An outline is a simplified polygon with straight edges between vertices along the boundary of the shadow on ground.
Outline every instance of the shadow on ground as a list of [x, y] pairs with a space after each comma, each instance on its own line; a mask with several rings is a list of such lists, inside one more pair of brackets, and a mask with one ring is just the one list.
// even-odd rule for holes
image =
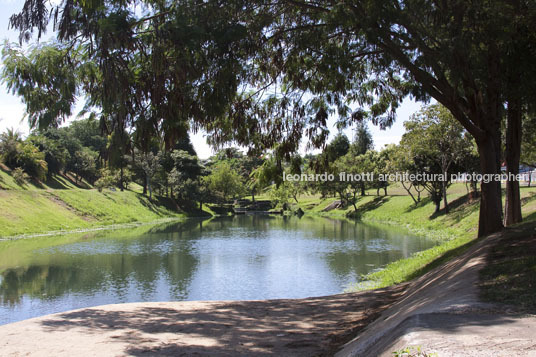
[[112, 333], [110, 343], [122, 343], [125, 354], [137, 356], [166, 355], [265, 355], [270, 354], [300, 356], [332, 355], [340, 345], [346, 342], [369, 323], [402, 294], [404, 286], [394, 288], [308, 299], [230, 302], [217, 302], [181, 309], [181, 303], [140, 305], [130, 309], [125, 305], [126, 309], [112, 310], [95, 308], [59, 314], [40, 322], [47, 333], [76, 329], [77, 333], [98, 334]]

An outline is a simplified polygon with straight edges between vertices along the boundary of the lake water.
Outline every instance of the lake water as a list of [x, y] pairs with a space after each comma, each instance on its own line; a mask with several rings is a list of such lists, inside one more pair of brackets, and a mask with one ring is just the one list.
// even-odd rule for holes
[[207, 300], [238, 300], [307, 297], [341, 293], [348, 284], [359, 281], [360, 276], [391, 262], [432, 246], [432, 242], [391, 227], [374, 226], [351, 221], [308, 217], [237, 216], [213, 219], [209, 221], [194, 220], [128, 229], [0, 242], [0, 325], [33, 317], [79, 308], [105, 304], [148, 301]]

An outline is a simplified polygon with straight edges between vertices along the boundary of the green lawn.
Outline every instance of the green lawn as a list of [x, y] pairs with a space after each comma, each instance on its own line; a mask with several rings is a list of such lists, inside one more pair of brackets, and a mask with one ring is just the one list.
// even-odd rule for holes
[[57, 176], [43, 183], [29, 182], [21, 186], [17, 184], [6, 167], [1, 164], [0, 169], [0, 202], [2, 209], [0, 213], [0, 236], [4, 237], [9, 236], [56, 231], [66, 231], [83, 228], [93, 228], [107, 225], [134, 222], [149, 222], [168, 217], [183, 217], [187, 214], [178, 211], [176, 206], [171, 199], [154, 197], [152, 201], [142, 194], [139, 185], [133, 184], [124, 192], [108, 190], [99, 191], [91, 188], [87, 182], [74, 183], [74, 179], [69, 176]]

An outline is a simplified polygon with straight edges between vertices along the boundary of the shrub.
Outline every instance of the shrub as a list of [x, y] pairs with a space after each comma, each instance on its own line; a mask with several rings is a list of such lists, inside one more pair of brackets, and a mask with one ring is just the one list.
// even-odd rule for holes
[[23, 186], [27, 181], [29, 178], [29, 176], [22, 168], [18, 167], [19, 168], [15, 168], [12, 172], [12, 175], [15, 181], [19, 186]]
[[99, 172], [100, 178], [96, 181], [94, 185], [98, 190], [100, 193], [105, 188], [115, 187], [116, 183], [116, 179], [114, 174], [108, 169], [100, 169]]

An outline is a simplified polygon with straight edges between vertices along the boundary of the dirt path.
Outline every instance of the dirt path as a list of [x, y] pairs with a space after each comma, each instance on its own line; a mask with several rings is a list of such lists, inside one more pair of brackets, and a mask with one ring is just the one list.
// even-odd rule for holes
[[133, 356], [250, 355], [300, 356], [332, 355], [344, 343], [354, 337], [357, 332], [371, 322], [386, 308], [402, 295], [405, 285], [392, 288], [366, 292], [305, 299], [231, 302], [187, 302], [141, 303], [109, 305], [50, 315], [7, 325], [0, 326], [0, 355], [5, 356]]

